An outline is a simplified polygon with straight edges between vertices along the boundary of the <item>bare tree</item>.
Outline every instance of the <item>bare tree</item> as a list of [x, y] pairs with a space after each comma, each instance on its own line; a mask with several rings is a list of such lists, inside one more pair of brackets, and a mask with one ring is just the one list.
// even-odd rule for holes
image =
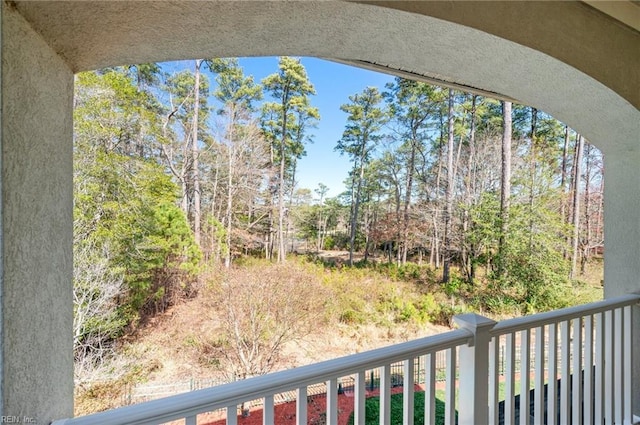
[[572, 258], [570, 278], [575, 278], [577, 268], [577, 264], [580, 229], [580, 196], [579, 191], [582, 172], [582, 155], [584, 143], [584, 139], [582, 135], [579, 135], [576, 142], [573, 184], [573, 208], [572, 223], [573, 227], [572, 250]]
[[226, 158], [226, 209], [224, 217], [225, 229], [225, 253], [224, 264], [228, 269], [231, 264], [233, 255], [232, 248], [232, 239], [235, 228], [234, 211], [239, 210], [246, 211], [261, 188], [264, 172], [263, 168], [267, 161], [266, 143], [255, 121], [251, 120], [248, 112], [239, 105], [228, 103], [222, 115], [224, 121], [220, 126], [223, 130], [218, 138], [221, 142], [219, 155]]
[[221, 284], [218, 300], [222, 318], [223, 331], [220, 337], [219, 354], [224, 360], [224, 366], [227, 373], [236, 379], [244, 379], [252, 376], [266, 374], [273, 369], [281, 358], [283, 348], [285, 344], [301, 339], [318, 326], [323, 317], [323, 300], [327, 296], [316, 277], [287, 264], [278, 264], [255, 270], [232, 269]]
[[324, 200], [327, 193], [330, 188], [322, 183], [319, 183], [318, 188], [314, 190], [319, 196], [318, 206], [319, 205], [317, 224], [317, 232], [316, 251], [320, 252], [323, 248], [325, 234], [328, 218], [324, 213]]
[[124, 292], [123, 275], [115, 273], [109, 267], [111, 255], [107, 246], [100, 249], [92, 244], [80, 240], [84, 235], [80, 232], [76, 232], [74, 246], [74, 279], [73, 291], [74, 313], [73, 333], [75, 366], [75, 375], [79, 377], [90, 375], [95, 368], [100, 366], [113, 356], [118, 319], [117, 315], [118, 299]]

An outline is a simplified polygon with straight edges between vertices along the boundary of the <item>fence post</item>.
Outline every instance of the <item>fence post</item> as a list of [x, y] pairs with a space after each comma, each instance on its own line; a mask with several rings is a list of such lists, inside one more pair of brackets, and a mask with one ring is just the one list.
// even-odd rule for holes
[[469, 344], [460, 346], [459, 362], [460, 366], [459, 379], [459, 405], [458, 420], [460, 425], [468, 425], [487, 423], [488, 419], [488, 375], [490, 331], [497, 322], [474, 313], [456, 315], [453, 320], [460, 327], [473, 333], [473, 339]]

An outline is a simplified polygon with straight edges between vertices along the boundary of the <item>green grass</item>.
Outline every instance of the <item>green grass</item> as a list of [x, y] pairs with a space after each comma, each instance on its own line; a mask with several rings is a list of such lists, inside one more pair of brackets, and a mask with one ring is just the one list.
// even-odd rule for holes
[[[365, 425], [378, 425], [379, 421], [380, 401], [379, 397], [371, 397], [366, 399], [365, 404]], [[403, 425], [403, 393], [399, 393], [391, 396], [391, 406], [390, 425]], [[414, 393], [414, 425], [424, 425], [424, 415], [425, 393], [421, 391]], [[445, 408], [445, 391], [443, 390], [436, 390], [435, 396], [436, 420], [435, 425], [439, 425], [444, 424]], [[505, 382], [500, 382], [498, 390], [499, 392], [499, 400], [504, 400], [506, 387]], [[456, 421], [459, 398], [458, 391], [456, 388]], [[520, 382], [515, 381], [516, 393], [519, 394]], [[348, 424], [354, 425], [354, 415], [352, 412]], [[533, 388], [533, 379], [531, 383], [531, 388]]]
[[[371, 397], [365, 400], [365, 425], [378, 425], [379, 421], [380, 401], [379, 397]], [[399, 393], [391, 396], [391, 404], [390, 425], [403, 425], [403, 394]], [[414, 392], [414, 425], [424, 425], [424, 416], [425, 396], [425, 392]], [[436, 415], [436, 425], [444, 424], [445, 408], [445, 403], [436, 397], [435, 403]], [[349, 419], [349, 425], [354, 425], [354, 414], [352, 413]]]

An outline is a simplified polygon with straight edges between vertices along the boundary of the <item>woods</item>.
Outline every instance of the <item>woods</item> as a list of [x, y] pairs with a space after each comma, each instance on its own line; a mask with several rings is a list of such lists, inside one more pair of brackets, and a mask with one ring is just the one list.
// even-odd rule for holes
[[367, 87], [343, 100], [344, 122], [326, 124], [344, 127], [340, 140], [316, 140], [348, 158], [352, 166], [341, 195], [329, 198], [327, 185], [306, 189], [298, 184], [298, 163], [312, 139], [322, 113], [314, 104], [315, 88], [299, 58], [281, 57], [276, 70], [260, 82], [245, 74], [237, 59], [197, 59], [179, 71], [155, 64], [105, 69], [76, 75], [74, 126], [74, 279], [76, 360], [98, 364], [118, 336], [178, 301], [199, 291], [208, 275], [232, 267], [239, 258], [253, 256], [284, 264], [292, 251], [312, 255], [323, 250], [348, 250], [350, 266], [386, 263], [402, 266], [412, 263], [432, 269], [446, 291], [485, 289], [485, 305], [510, 302], [524, 312], [553, 308], [566, 302], [566, 291], [581, 274], [590, 258], [603, 252], [602, 196], [603, 180], [602, 155], [579, 135], [544, 112], [530, 107], [398, 78], [383, 87]]

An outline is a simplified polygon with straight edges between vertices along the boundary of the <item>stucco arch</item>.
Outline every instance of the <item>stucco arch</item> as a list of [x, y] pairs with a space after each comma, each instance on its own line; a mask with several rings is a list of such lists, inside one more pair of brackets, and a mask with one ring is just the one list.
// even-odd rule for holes
[[[70, 331], [71, 327], [72, 129], [71, 121], [73, 72], [115, 65], [202, 57], [286, 55], [311, 56], [386, 67], [508, 96], [550, 113], [579, 131], [604, 151], [607, 169], [605, 211], [606, 250], [605, 289], [608, 297], [640, 288], [640, 110], [640, 35], [632, 17], [640, 8], [631, 3], [632, 19], [624, 24], [580, 1], [555, 2], [481, 1], [363, 1], [355, 2], [316, 0], [294, 1], [84, 1], [3, 1], [1, 11], [2, 81], [0, 210], [2, 253], [0, 260], [0, 376], [0, 414], [35, 416], [42, 422], [71, 415], [73, 382]], [[635, 359], [634, 396], [635, 411], [640, 411], [640, 362]], [[640, 314], [634, 324], [640, 328]]]
[[[547, 112], [575, 128], [606, 152], [611, 149], [629, 151], [640, 150], [640, 91], [637, 86], [640, 75], [640, 33], [611, 20], [581, 2], [458, 2], [371, 2], [363, 3], [327, 1], [271, 2], [216, 1], [204, 2], [93, 2], [68, 2], [63, 9], [55, 2], [18, 2], [18, 9], [66, 61], [74, 72], [114, 65], [207, 57], [299, 55], [378, 64], [392, 71], [398, 69], [508, 96]], [[613, 28], [617, 30], [615, 36], [601, 37]]]

